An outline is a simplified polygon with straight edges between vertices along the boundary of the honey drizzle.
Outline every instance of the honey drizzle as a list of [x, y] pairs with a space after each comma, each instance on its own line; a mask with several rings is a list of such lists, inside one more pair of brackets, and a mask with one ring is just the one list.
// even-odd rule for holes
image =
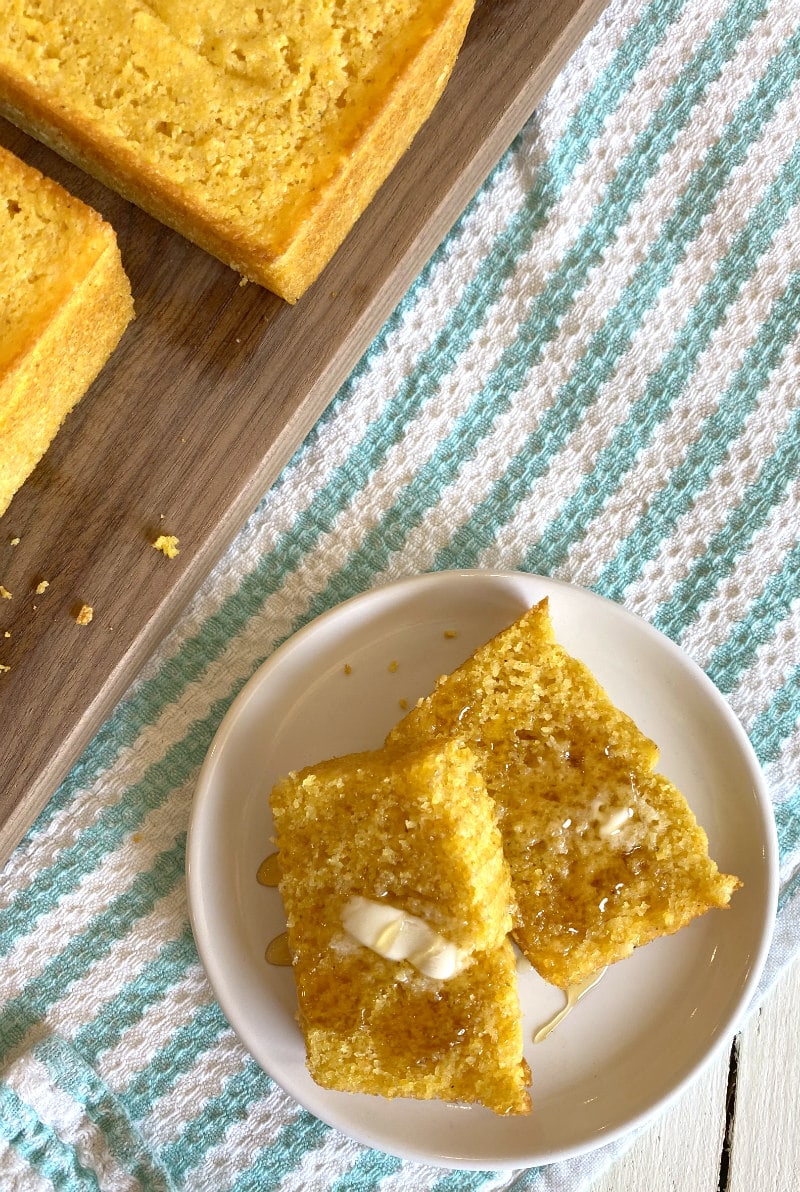
[[292, 957], [289, 946], [288, 937], [288, 933], [285, 931], [278, 935], [269, 943], [265, 952], [265, 958], [269, 964], [283, 967], [292, 965]]
[[279, 856], [278, 852], [274, 852], [266, 857], [259, 866], [256, 877], [259, 884], [269, 887], [277, 887], [279, 882], [280, 875], [279, 862]]
[[541, 1043], [568, 1014], [585, 994], [598, 983], [607, 970], [604, 968], [581, 981], [568, 986], [565, 991], [566, 1002], [563, 1008], [559, 1011], [533, 1035], [533, 1043]]

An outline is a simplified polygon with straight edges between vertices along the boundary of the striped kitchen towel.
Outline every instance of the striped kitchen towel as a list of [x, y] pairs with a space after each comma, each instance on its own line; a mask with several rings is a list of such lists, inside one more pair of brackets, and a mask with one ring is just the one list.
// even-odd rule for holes
[[184, 857], [188, 816], [199, 766], [227, 707], [259, 664], [293, 631], [348, 596], [414, 572], [467, 566], [517, 568], [563, 578], [622, 602], [679, 643], [724, 693], [750, 735], [774, 799], [781, 858], [781, 902], [762, 992], [797, 952], [800, 941], [800, 648], [800, 24], [796, 5], [778, 0], [615, 0], [396, 310], [216, 569], [14, 853], [0, 883], [0, 1188], [373, 1190], [585, 1189], [626, 1141], [563, 1163], [525, 1172], [449, 1172], [404, 1162], [356, 1144], [302, 1110], [257, 1067], [238, 1042], [204, 978], [187, 921]]

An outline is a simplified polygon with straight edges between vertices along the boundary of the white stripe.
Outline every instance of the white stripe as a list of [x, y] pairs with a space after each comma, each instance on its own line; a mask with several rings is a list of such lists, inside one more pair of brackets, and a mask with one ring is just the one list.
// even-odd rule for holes
[[773, 701], [775, 693], [791, 667], [797, 666], [797, 643], [800, 639], [800, 601], [795, 601], [785, 618], [779, 622], [769, 640], [759, 645], [751, 663], [738, 677], [735, 690], [726, 695], [746, 731], [750, 732], [757, 717], [768, 711]]
[[71, 1039], [85, 1023], [94, 1019], [106, 1003], [119, 993], [126, 983], [134, 979], [172, 937], [178, 926], [182, 926], [185, 916], [180, 916], [180, 902], [186, 898], [182, 886], [158, 902], [150, 914], [135, 920], [127, 934], [115, 942], [107, 954], [89, 968], [86, 973], [62, 991], [62, 996], [48, 1008], [44, 1020], [49, 1029]]
[[228, 1080], [239, 1073], [249, 1061], [247, 1055], [231, 1029], [226, 1029], [214, 1041], [210, 1047], [199, 1055], [190, 1069], [182, 1073], [166, 1093], [154, 1101], [140, 1127], [152, 1148], [159, 1151], [177, 1140], [191, 1121], [201, 1114], [206, 1103], [222, 1094]]
[[794, 795], [800, 786], [800, 722], [798, 722], [782, 744], [780, 756], [776, 760], [769, 763], [764, 767], [764, 773], [767, 784], [775, 803], [782, 802]]
[[[31, 932], [18, 937], [5, 959], [9, 996], [15, 996], [57, 956], [69, 951], [72, 940], [84, 930], [95, 916], [104, 912], [113, 898], [123, 894], [140, 873], [149, 869], [159, 853], [173, 845], [179, 833], [185, 829], [187, 812], [187, 789], [181, 788], [171, 792], [168, 799], [146, 817], [135, 841], [128, 835], [118, 847], [104, 856], [99, 865], [84, 874], [75, 889], [66, 894], [47, 912], [40, 916]], [[96, 1005], [99, 992], [99, 973], [111, 970], [111, 979], [119, 978], [120, 952], [130, 945], [124, 938], [112, 946], [110, 956], [99, 961], [97, 966], [98, 974], [85, 989], [90, 1005]], [[181, 922], [185, 919], [185, 891], [182, 881], [166, 901]], [[149, 940], [144, 943], [147, 950], [153, 945]], [[155, 911], [146, 917], [151, 921]]]
[[[695, 497], [692, 506], [678, 517], [672, 532], [625, 593], [625, 603], [642, 615], [651, 617], [660, 604], [669, 600], [675, 586], [686, 577], [697, 559], [705, 553], [709, 539], [723, 528], [748, 484], [753, 483], [791, 419], [792, 410], [787, 395], [800, 379], [793, 365], [785, 360], [759, 396], [759, 405], [745, 420], [742, 430], [730, 446], [727, 457], [712, 470], [707, 487]], [[680, 423], [691, 418], [694, 408], [694, 434], [701, 429], [702, 420], [707, 416], [710, 399], [723, 393], [729, 380], [725, 364], [718, 362], [725, 357], [726, 345], [716, 337], [698, 367], [697, 379], [674, 405], [675, 419], [671, 415], [646, 449], [630, 480], [633, 486], [641, 479], [640, 467], [657, 466], [657, 446], [672, 438], [672, 450], [688, 448], [690, 431]], [[782, 533], [779, 539], [765, 538], [763, 530], [754, 535], [773, 563], [758, 563], [750, 574], [758, 574], [780, 565], [780, 557], [794, 542]], [[745, 302], [737, 304], [736, 314], [743, 317], [726, 326], [724, 340], [751, 341], [759, 328], [749, 325]], [[683, 637], [691, 654], [706, 657], [710, 647], [701, 645], [709, 630], [702, 618], [689, 627]], [[778, 518], [778, 524], [797, 515], [797, 485], [790, 484], [783, 503], [788, 508], [773, 510], [768, 521]], [[744, 550], [736, 571], [755, 561], [752, 545]], [[758, 282], [766, 289], [767, 280], [760, 272], [754, 279], [753, 302], [758, 304]], [[593, 581], [601, 567], [578, 571], [582, 582]], [[617, 531], [619, 538], [631, 530], [620, 516]], [[715, 388], [702, 383], [718, 371], [719, 383]], [[606, 534], [613, 538], [613, 514], [608, 512]], [[748, 596], [741, 592], [739, 601], [747, 602]], [[712, 599], [719, 604], [719, 589]], [[726, 356], [732, 367], [739, 363]]]
[[[764, 524], [753, 536], [745, 550], [738, 556], [734, 570], [724, 578], [701, 607], [695, 620], [682, 635], [681, 645], [701, 666], [707, 667], [713, 653], [728, 637], [733, 627], [745, 618], [752, 602], [758, 594], [752, 581], [742, 584], [742, 576], [759, 577], [763, 586], [779, 568], [784, 556], [796, 543], [798, 519], [800, 511], [800, 478], [790, 485], [782, 502], [773, 508]], [[763, 427], [771, 426], [770, 413], [760, 410], [753, 418], [764, 417]], [[767, 455], [758, 453], [752, 465], [762, 466]], [[781, 419], [778, 405], [771, 414], [780, 428]], [[784, 666], [791, 665], [792, 651], [782, 659]], [[781, 683], [778, 675], [773, 673], [772, 682]], [[719, 520], [724, 521], [724, 511], [718, 511]], [[749, 464], [744, 448], [745, 464]]]
[[29, 1165], [13, 1146], [0, 1137], [0, 1187], [6, 1192], [53, 1192], [53, 1183], [42, 1175]]
[[213, 996], [202, 968], [197, 964], [188, 969], [184, 977], [168, 988], [160, 998], [147, 1004], [138, 1020], [127, 1027], [116, 1042], [97, 1057], [96, 1069], [109, 1088], [118, 1093], [124, 1092], [131, 1079], [131, 1074], [144, 1071], [162, 1048], [166, 1047], [177, 1030], [190, 1025], [200, 1010], [213, 1002]]
[[68, 1147], [72, 1149], [83, 1166], [97, 1173], [99, 1185], [106, 1192], [135, 1192], [139, 1183], [120, 1167], [111, 1153], [102, 1131], [91, 1119], [84, 1108], [53, 1081], [46, 1067], [33, 1055], [23, 1055], [8, 1069], [5, 1079], [23, 1101], [27, 1103], [39, 1119]]
[[269, 1093], [250, 1106], [245, 1120], [231, 1122], [222, 1139], [203, 1153], [200, 1166], [188, 1172], [183, 1185], [185, 1192], [206, 1192], [210, 1189], [222, 1189], [230, 1186], [240, 1174], [252, 1166], [258, 1154], [274, 1145], [282, 1129], [293, 1122], [301, 1113], [301, 1107], [274, 1084]]

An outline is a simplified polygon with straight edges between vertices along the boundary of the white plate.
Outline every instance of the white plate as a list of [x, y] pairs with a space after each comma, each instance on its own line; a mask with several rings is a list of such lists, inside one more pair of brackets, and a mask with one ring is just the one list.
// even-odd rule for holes
[[[587, 591], [527, 574], [463, 571], [421, 575], [356, 597], [315, 620], [278, 649], [247, 684], [225, 716], [201, 772], [193, 809], [188, 848], [188, 888], [194, 936], [211, 984], [230, 1023], [255, 1060], [293, 1097], [321, 1119], [362, 1142], [398, 1156], [449, 1167], [504, 1170], [556, 1161], [606, 1143], [656, 1112], [692, 1078], [731, 1031], [753, 992], [767, 949], [775, 912], [778, 868], [774, 821], [758, 763], [743, 731], [717, 690], [671, 641], [619, 606]], [[334, 755], [377, 746], [402, 713], [401, 699], [411, 703], [485, 641], [547, 594], [558, 641], [588, 664], [610, 695], [661, 747], [661, 768], [683, 791], [709, 836], [711, 853], [722, 869], [744, 881], [727, 911], [712, 911], [674, 936], [656, 941], [615, 966], [544, 1043], [532, 1045], [531, 1034], [562, 1004], [562, 995], [531, 971], [519, 975], [534, 1111], [528, 1118], [501, 1118], [484, 1109], [329, 1092], [314, 1085], [306, 1070], [291, 970], [266, 964], [265, 947], [284, 927], [280, 896], [256, 882], [257, 866], [272, 849], [268, 792], [280, 774]]]

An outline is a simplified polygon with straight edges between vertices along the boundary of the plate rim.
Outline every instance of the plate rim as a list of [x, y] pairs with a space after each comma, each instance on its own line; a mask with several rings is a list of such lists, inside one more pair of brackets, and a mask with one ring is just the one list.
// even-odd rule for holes
[[[698, 663], [675, 642], [638, 613], [596, 591], [561, 579], [513, 569], [462, 568], [412, 573], [351, 595], [319, 614], [288, 636], [260, 663], [235, 696], [219, 724], [199, 770], [192, 797], [186, 843], [186, 879], [189, 917], [198, 955], [214, 995], [239, 1042], [253, 1059], [292, 1099], [317, 1118], [362, 1145], [384, 1151], [402, 1160], [453, 1170], [515, 1170], [569, 1160], [619, 1140], [662, 1113], [701, 1075], [736, 1031], [754, 995], [767, 958], [775, 924], [779, 887], [779, 856], [773, 806], [763, 770], [745, 730], [727, 700]], [[199, 884], [202, 819], [211, 795], [210, 780], [243, 708], [259, 687], [319, 630], [360, 604], [368, 605], [388, 593], [401, 602], [406, 591], [474, 578], [481, 581], [521, 582], [554, 590], [562, 589], [604, 604], [612, 615], [635, 622], [638, 628], [690, 670], [734, 736], [747, 762], [764, 828], [763, 843], [765, 889], [758, 946], [748, 974], [735, 1001], [713, 1040], [670, 1090], [624, 1122], [574, 1146], [519, 1156], [502, 1163], [490, 1158], [448, 1156], [389, 1145], [345, 1122], [347, 1114], [328, 1116], [308, 1104], [253, 1055], [239, 1027], [237, 1009], [215, 969], [212, 944], [202, 920], [203, 891]]]

